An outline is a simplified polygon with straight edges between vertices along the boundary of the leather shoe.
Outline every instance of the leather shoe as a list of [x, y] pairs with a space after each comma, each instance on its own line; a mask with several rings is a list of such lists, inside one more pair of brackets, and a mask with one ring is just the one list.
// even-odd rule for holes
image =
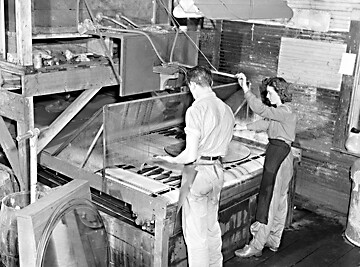
[[259, 250], [250, 245], [246, 245], [241, 249], [239, 249], [235, 251], [235, 255], [239, 257], [246, 258], [254, 256], [256, 257], [260, 257], [262, 254], [262, 250]]

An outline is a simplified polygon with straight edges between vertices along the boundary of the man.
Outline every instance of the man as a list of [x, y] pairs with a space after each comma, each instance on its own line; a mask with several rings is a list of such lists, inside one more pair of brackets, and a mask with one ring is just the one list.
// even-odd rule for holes
[[186, 112], [185, 121], [186, 147], [177, 157], [163, 156], [156, 156], [171, 163], [185, 164], [182, 179], [182, 184], [178, 206], [182, 206], [182, 227], [188, 254], [188, 262], [190, 267], [222, 266], [223, 260], [221, 250], [222, 246], [221, 231], [218, 221], [218, 215], [220, 192], [223, 185], [223, 171], [221, 159], [226, 155], [229, 144], [232, 138], [235, 120], [231, 108], [216, 96], [211, 87], [213, 83], [212, 74], [208, 68], [201, 66], [196, 66], [187, 72], [187, 82], [190, 90], [195, 100]]

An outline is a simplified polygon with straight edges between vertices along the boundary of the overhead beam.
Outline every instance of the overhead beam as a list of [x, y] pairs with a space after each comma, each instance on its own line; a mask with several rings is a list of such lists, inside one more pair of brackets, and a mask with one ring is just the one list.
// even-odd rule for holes
[[92, 98], [102, 87], [90, 90], [86, 90], [72, 102], [70, 106], [59, 115], [51, 124], [47, 130], [43, 131], [40, 135], [37, 146], [37, 153], [40, 153], [50, 142], [76, 115]]

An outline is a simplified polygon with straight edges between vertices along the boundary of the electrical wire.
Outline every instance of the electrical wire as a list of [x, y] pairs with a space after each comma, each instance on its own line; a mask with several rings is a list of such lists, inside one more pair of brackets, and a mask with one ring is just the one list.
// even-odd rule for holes
[[[159, 52], [151, 38], [146, 32], [140, 30], [132, 29], [134, 30], [129, 29], [125, 29], [113, 28], [102, 26], [96, 26], [102, 44], [105, 51], [105, 55], [107, 56], [120, 83], [121, 82], [121, 78], [117, 72], [113, 61], [105, 44], [101, 30], [105, 30], [118, 32], [133, 33], [137, 33], [143, 35], [148, 39], [161, 63], [164, 64], [168, 64], [162, 57]], [[157, 0], [162, 7], [164, 8], [170, 19], [176, 27], [175, 29], [176, 33], [170, 53], [170, 61], [169, 63], [173, 63], [173, 56], [179, 32], [178, 28], [180, 25], [172, 14], [168, 7], [164, 4], [163, 0]], [[182, 32], [194, 46], [198, 52], [202, 55], [209, 65], [216, 71], [219, 71], [215, 67], [201, 50], [197, 44], [193, 40], [186, 32]], [[96, 19], [92, 12], [87, 0], [83, 0], [89, 13], [91, 19], [95, 26]], [[77, 0], [77, 21], [79, 24], [79, 12], [80, 0]], [[122, 16], [120, 17], [124, 19], [134, 26], [138, 25], [132, 23], [127, 17]], [[108, 18], [115, 23], [115, 20], [110, 18], [104, 15], [103, 18], [108, 19]], [[186, 70], [181, 69], [185, 74], [186, 76]], [[117, 20], [116, 22], [121, 26]]]
[[[123, 83], [122, 82], [122, 79], [120, 75], [119, 75], [109, 51], [107, 47], [101, 32], [99, 32], [100, 39], [99, 39], [105, 53], [105, 54], [109, 61], [114, 73], [116, 78], [117, 78], [119, 84]], [[85, 4], [91, 19], [95, 26], [95, 22], [96, 20], [88, 3], [87, 0], [83, 0]], [[77, 14], [79, 14], [79, 4], [77, 7]]]
[[[184, 34], [195, 47], [197, 50], [204, 58], [211, 67], [212, 68], [216, 71], [218, 71], [215, 67], [206, 56], [200, 49], [199, 47], [186, 32], [183, 32]], [[172, 13], [166, 6], [163, 2], [162, 0], [157, 0], [163, 7], [166, 11], [168, 15], [168, 16], [172, 18], [172, 20], [177, 27], [181, 26], [180, 25], [172, 14]]]
[[139, 26], [131, 20], [125, 16], [120, 14], [118, 15], [116, 16], [118, 16], [126, 21], [135, 28], [139, 28]]
[[[102, 29], [112, 31], [124, 32], [131, 33], [138, 33], [144, 35], [150, 42], [157, 56], [162, 63], [165, 64], [166, 62], [161, 56], [152, 40], [149, 35], [144, 32], [145, 31], [136, 30], [111, 28], [102, 26], [97, 26], [101, 42], [105, 51], [106, 56], [109, 58], [110, 62], [113, 67], [114, 71], [116, 74], [118, 78], [119, 82], [121, 82], [121, 78], [117, 72], [116, 73], [115, 65], [109, 53], [105, 43], [103, 39], [102, 32], [99, 30]], [[95, 26], [96, 19], [92, 12], [87, 0], [84, 0], [86, 6], [89, 13], [91, 19]], [[79, 13], [79, 6], [76, 8], [78, 8], [77, 13]]]
[[170, 58], [169, 60], [171, 64], [173, 61], [173, 57], [176, 43], [179, 33], [179, 32], [176, 28], [176, 32], [173, 43], [170, 53]]
[[123, 28], [127, 29], [128, 27], [124, 24], [115, 19], [112, 18], [104, 15], [102, 13], [98, 13], [96, 17], [96, 18], [100, 20], [105, 19], [112, 22], [117, 25]]

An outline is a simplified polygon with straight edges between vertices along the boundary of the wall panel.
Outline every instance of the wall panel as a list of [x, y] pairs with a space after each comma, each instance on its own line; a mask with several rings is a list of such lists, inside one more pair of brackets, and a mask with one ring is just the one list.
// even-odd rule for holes
[[278, 75], [282, 76], [288, 81], [293, 83], [331, 89], [339, 91], [343, 75], [339, 74], [339, 70], [342, 54], [346, 52], [346, 45], [342, 44], [311, 40], [303, 40], [292, 38], [283, 37], [281, 41], [278, 68]]

